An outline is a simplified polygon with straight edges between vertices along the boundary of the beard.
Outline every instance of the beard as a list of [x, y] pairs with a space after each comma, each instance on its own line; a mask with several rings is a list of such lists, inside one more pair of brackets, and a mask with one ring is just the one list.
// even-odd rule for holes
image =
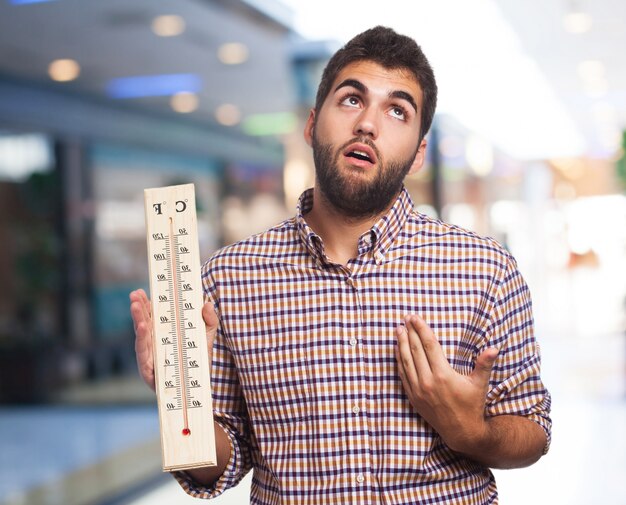
[[[382, 163], [380, 155], [374, 144], [368, 138], [354, 138], [333, 152], [332, 144], [321, 144], [313, 134], [313, 154], [317, 183], [322, 195], [334, 208], [346, 217], [357, 219], [371, 218], [385, 211], [401, 191], [404, 179], [412, 166], [417, 150], [412, 157], [402, 160], [392, 160], [386, 164]], [[338, 170], [339, 159], [343, 154], [344, 149], [356, 142], [367, 144], [375, 153], [379, 164], [374, 179], [366, 180], [357, 173], [352, 174], [351, 171], [359, 172], [362, 170], [356, 168], [346, 171]]]

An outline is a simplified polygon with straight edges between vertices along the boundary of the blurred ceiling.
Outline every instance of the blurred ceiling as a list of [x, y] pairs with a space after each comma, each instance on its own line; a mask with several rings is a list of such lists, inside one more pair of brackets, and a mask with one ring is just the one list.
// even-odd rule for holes
[[[237, 116], [246, 117], [256, 114], [290, 111], [294, 104], [294, 91], [288, 57], [287, 29], [284, 24], [239, 0], [60, 0], [52, 1], [16, 0], [0, 0], [0, 79], [16, 78], [25, 84], [45, 85], [48, 89], [93, 100], [116, 101], [116, 106], [155, 111], [175, 116], [171, 103], [172, 93], [163, 87], [178, 87], [180, 91], [193, 91], [197, 98], [197, 108], [186, 114], [184, 119], [217, 125], [216, 112], [220, 106], [227, 105], [223, 122], [231, 125], [237, 122]], [[168, 83], [161, 79], [162, 96], [158, 89], [149, 96], [111, 99], [113, 80], [127, 76], [173, 76]], [[80, 74], [77, 79], [66, 82], [53, 82], [48, 74], [50, 63], [58, 59], [72, 59], [80, 64]], [[156, 19], [162, 15], [177, 16], [181, 33], [175, 36], [158, 36], [152, 27]], [[245, 61], [239, 64], [223, 64], [218, 54], [223, 45], [236, 43], [233, 56]], [[195, 108], [193, 103], [185, 105], [183, 96], [182, 108], [187, 111]], [[283, 7], [274, 17], [288, 15], [289, 11]]]
[[[44, 2], [33, 0], [0, 0], [0, 78], [15, 79], [110, 102], [107, 85], [117, 77], [164, 74], [196, 75], [198, 106], [184, 118], [216, 125], [216, 111], [226, 104], [221, 120], [237, 124], [237, 114], [244, 120], [255, 114], [280, 113], [292, 110], [297, 100], [289, 61], [293, 30], [310, 39], [333, 39], [341, 42], [370, 25], [383, 23], [416, 38], [432, 61], [441, 87], [441, 111], [456, 115], [466, 127], [481, 134], [512, 155], [527, 159], [580, 155], [610, 158], [619, 147], [621, 132], [626, 124], [626, 71], [621, 48], [626, 47], [626, 3], [622, 0], [590, 0], [574, 2], [567, 0], [490, 0], [388, 1], [324, 0], [135, 0], [60, 0]], [[116, 104], [174, 115], [170, 95], [116, 99]], [[77, 80], [60, 83], [49, 80], [48, 65], [57, 58], [72, 58], [82, 67]], [[179, 15], [184, 21], [184, 31], [177, 36], [157, 36], [151, 27], [156, 16]], [[232, 42], [244, 44], [249, 56], [242, 64], [223, 64], [217, 56], [221, 44]], [[587, 14], [579, 20], [578, 34], [567, 30], [564, 25], [567, 14]]]
[[[585, 0], [551, 1], [533, 0], [522, 2], [515, 0], [498, 0], [498, 4], [507, 20], [519, 36], [525, 51], [537, 64], [547, 79], [556, 97], [560, 99], [587, 143], [586, 154], [599, 157], [614, 155], [621, 142], [622, 131], [626, 128], [626, 68], [624, 56], [626, 45], [626, 2], [622, 0]], [[565, 28], [568, 23], [570, 32]], [[539, 114], [537, 121], [542, 121]]]

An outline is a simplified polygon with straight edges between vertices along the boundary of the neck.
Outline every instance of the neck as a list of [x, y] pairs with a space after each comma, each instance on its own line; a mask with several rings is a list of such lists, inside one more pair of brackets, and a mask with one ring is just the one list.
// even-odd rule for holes
[[345, 266], [349, 260], [356, 257], [358, 253], [358, 244], [360, 236], [371, 228], [385, 211], [380, 214], [363, 218], [356, 218], [344, 215], [327, 201], [317, 186], [314, 189], [313, 208], [304, 217], [307, 223], [323, 241], [326, 254], [331, 261]]

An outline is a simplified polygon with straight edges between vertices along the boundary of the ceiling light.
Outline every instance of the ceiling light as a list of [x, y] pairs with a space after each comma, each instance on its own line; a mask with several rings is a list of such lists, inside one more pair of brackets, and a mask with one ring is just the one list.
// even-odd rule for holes
[[48, 73], [51, 78], [52, 79], [59, 82], [65, 82], [74, 80], [80, 75], [80, 65], [75, 60], [69, 59], [57, 59], [50, 63], [48, 69]]
[[241, 119], [241, 113], [238, 107], [232, 104], [222, 104], [216, 109], [215, 114], [217, 121], [221, 124], [225, 126], [233, 126], [239, 123]]
[[43, 3], [52, 1], [54, 0], [10, 0], [10, 3], [14, 5], [20, 5], [38, 3]]
[[107, 93], [111, 98], [122, 99], [135, 98], [151, 96], [167, 96], [182, 92], [198, 92], [202, 86], [201, 80], [196, 74], [165, 74], [161, 75], [155, 75], [123, 77], [110, 80], [107, 85]]
[[241, 43], [234, 42], [232, 43], [226, 43], [220, 46], [217, 54], [219, 59], [223, 64], [230, 65], [237, 65], [243, 63], [248, 60], [249, 52], [247, 46]]
[[257, 114], [247, 117], [242, 127], [243, 131], [247, 134], [253, 136], [280, 135], [288, 134], [293, 132], [297, 126], [297, 116], [291, 112], [278, 113]]
[[563, 21], [564, 26], [566, 30], [570, 33], [575, 34], [580, 34], [588, 32], [591, 28], [592, 24], [592, 19], [590, 15], [586, 13], [582, 12], [570, 12], [564, 16]]
[[190, 113], [194, 111], [198, 108], [199, 101], [198, 97], [195, 93], [183, 91], [173, 95], [170, 100], [170, 104], [173, 110], [179, 113]]
[[153, 19], [151, 27], [153, 32], [158, 36], [167, 37], [171, 37], [179, 35], [184, 32], [186, 26], [183, 17], [176, 15], [162, 15]]

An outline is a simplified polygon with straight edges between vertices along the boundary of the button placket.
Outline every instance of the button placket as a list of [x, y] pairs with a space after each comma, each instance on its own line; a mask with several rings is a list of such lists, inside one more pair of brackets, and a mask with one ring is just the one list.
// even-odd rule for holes
[[353, 291], [355, 297], [358, 316], [358, 320], [362, 326], [363, 324], [363, 317], [360, 297], [359, 290], [357, 286], [357, 283], [351, 275], [346, 277], [345, 281], [347, 285], [351, 287]]
[[[361, 406], [362, 401], [366, 394], [367, 383], [364, 376], [364, 367], [363, 344], [365, 336], [365, 330], [360, 289], [362, 282], [360, 272], [362, 265], [356, 264], [353, 271], [347, 271], [344, 280], [344, 289], [347, 311], [350, 324], [346, 327], [347, 331], [344, 338], [345, 351], [347, 358], [345, 362], [346, 396], [352, 397], [350, 402], [345, 407], [346, 425], [349, 433], [353, 433], [354, 438], [349, 435], [349, 445], [355, 450], [351, 450], [346, 463], [349, 467], [356, 470], [352, 475], [353, 486], [361, 488], [359, 493], [368, 491], [365, 485], [368, 468], [372, 465], [369, 456], [361, 454], [364, 448], [369, 453], [369, 440], [367, 436], [367, 419]], [[362, 438], [364, 433], [366, 438]]]

